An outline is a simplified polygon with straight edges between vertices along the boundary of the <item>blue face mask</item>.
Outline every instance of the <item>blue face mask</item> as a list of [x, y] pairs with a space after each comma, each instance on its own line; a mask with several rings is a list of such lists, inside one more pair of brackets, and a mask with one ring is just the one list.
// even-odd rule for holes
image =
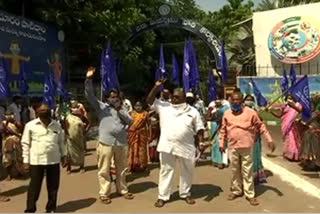
[[242, 104], [232, 104], [231, 106], [231, 110], [234, 112], [239, 112], [241, 110]]

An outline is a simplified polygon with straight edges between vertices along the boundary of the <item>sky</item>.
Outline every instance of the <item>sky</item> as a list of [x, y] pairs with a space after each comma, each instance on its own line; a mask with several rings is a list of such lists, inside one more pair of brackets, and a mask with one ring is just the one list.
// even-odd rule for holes
[[[219, 10], [223, 5], [227, 4], [227, 0], [195, 0], [196, 2], [203, 10], [208, 11], [212, 11]], [[255, 4], [256, 5], [257, 5], [263, 0], [253, 0]]]

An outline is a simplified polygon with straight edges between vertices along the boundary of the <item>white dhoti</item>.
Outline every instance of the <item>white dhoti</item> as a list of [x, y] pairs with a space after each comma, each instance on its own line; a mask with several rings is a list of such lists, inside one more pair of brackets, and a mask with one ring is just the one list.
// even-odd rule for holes
[[185, 198], [190, 195], [190, 191], [192, 186], [193, 173], [195, 166], [194, 159], [188, 159], [173, 155], [168, 153], [160, 152], [160, 164], [159, 187], [159, 193], [158, 198], [167, 202], [170, 198], [171, 192], [172, 182], [174, 175], [175, 170], [176, 160], [178, 160], [180, 167], [179, 194], [180, 198]]

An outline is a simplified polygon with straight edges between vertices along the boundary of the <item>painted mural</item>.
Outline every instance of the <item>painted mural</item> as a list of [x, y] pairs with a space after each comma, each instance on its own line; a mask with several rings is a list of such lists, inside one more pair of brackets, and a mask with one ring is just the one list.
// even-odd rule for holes
[[284, 63], [291, 64], [303, 63], [308, 61], [317, 56], [320, 52], [320, 30], [319, 23], [307, 17], [300, 16], [296, 16], [284, 20], [276, 25], [272, 30], [269, 36], [268, 41], [268, 45], [269, 49], [273, 56], [279, 60]]
[[[281, 95], [281, 77], [238, 77], [237, 80], [237, 85], [241, 90], [244, 94], [253, 94], [252, 84], [250, 82], [250, 78], [252, 78], [258, 87], [259, 89], [269, 101], [272, 101]], [[310, 92], [311, 94], [320, 93], [320, 75], [310, 75], [308, 76]], [[303, 76], [297, 76], [297, 79], [301, 78]], [[280, 99], [280, 102], [283, 102], [283, 99]]]

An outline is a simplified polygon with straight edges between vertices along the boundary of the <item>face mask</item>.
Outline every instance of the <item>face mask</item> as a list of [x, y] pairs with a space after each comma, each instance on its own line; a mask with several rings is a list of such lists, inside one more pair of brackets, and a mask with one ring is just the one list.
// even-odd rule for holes
[[38, 114], [39, 118], [49, 119], [51, 116], [51, 112], [49, 111], [40, 111], [42, 112], [38, 112]]
[[180, 104], [172, 104], [172, 107], [178, 110], [182, 110], [185, 109], [185, 108], [187, 104], [186, 103], [182, 103]]
[[239, 112], [241, 110], [242, 104], [232, 104], [231, 106], [231, 110], [234, 112]]
[[254, 107], [255, 105], [256, 104], [252, 101], [245, 101], [245, 105], [249, 107]]
[[114, 106], [118, 103], [120, 102], [120, 98], [108, 98], [108, 103], [113, 106]]
[[135, 111], [138, 112], [142, 112], [143, 108], [142, 110], [142, 107], [135, 107]]

